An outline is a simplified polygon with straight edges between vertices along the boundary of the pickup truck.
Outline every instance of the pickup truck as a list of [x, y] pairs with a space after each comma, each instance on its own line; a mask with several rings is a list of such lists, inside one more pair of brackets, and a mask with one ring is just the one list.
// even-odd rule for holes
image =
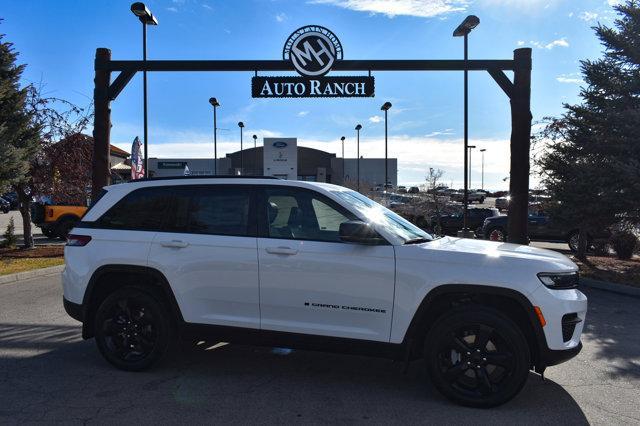
[[42, 203], [33, 203], [31, 215], [33, 224], [41, 229], [42, 233], [49, 238], [57, 238], [66, 239], [69, 232], [80, 220], [88, 209], [84, 206], [60, 205], [46, 205]]

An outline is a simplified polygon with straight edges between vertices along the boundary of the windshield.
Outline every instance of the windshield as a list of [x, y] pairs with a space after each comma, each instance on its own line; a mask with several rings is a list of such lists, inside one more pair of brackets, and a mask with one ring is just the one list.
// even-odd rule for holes
[[363, 195], [354, 191], [332, 191], [332, 193], [352, 206], [362, 213], [366, 219], [370, 222], [381, 225], [388, 231], [404, 241], [405, 243], [412, 240], [434, 240], [432, 236], [395, 213]]

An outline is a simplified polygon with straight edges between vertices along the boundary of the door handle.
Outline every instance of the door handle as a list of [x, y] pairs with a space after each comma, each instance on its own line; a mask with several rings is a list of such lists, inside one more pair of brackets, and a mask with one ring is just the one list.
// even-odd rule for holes
[[175, 248], [184, 248], [188, 246], [190, 244], [186, 242], [178, 240], [173, 240], [169, 241], [165, 241], [159, 243], [162, 247]]
[[298, 249], [292, 249], [288, 247], [268, 247], [270, 248], [266, 248], [266, 252], [270, 254], [290, 255], [294, 255], [298, 253]]

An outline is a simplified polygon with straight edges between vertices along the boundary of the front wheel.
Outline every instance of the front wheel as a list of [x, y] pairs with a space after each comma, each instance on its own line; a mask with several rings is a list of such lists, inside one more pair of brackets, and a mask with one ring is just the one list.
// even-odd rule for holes
[[130, 371], [138, 371], [148, 368], [157, 362], [168, 352], [170, 345], [173, 341], [173, 331], [168, 312], [158, 300], [150, 294], [132, 287], [125, 287], [113, 293], [104, 300], [97, 311], [95, 319], [95, 336], [98, 349], [108, 362], [120, 369]]
[[490, 241], [494, 241], [505, 242], [506, 240], [506, 234], [503, 228], [499, 227], [495, 227], [488, 230], [487, 234], [488, 238]]
[[526, 340], [519, 328], [508, 318], [494, 310], [482, 307], [466, 307], [441, 316], [432, 327], [426, 337], [424, 351], [428, 374], [435, 387], [447, 398], [461, 405], [484, 408], [500, 405], [510, 400], [519, 393], [527, 379], [530, 366], [530, 353]]

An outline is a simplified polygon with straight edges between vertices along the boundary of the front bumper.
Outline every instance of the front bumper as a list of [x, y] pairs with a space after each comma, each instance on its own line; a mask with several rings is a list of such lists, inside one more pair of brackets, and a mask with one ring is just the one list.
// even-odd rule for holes
[[569, 360], [577, 355], [582, 349], [582, 343], [578, 341], [578, 345], [570, 349], [560, 350], [553, 350], [547, 349], [541, 352], [541, 357], [542, 363], [546, 366], [551, 366], [559, 364]]

